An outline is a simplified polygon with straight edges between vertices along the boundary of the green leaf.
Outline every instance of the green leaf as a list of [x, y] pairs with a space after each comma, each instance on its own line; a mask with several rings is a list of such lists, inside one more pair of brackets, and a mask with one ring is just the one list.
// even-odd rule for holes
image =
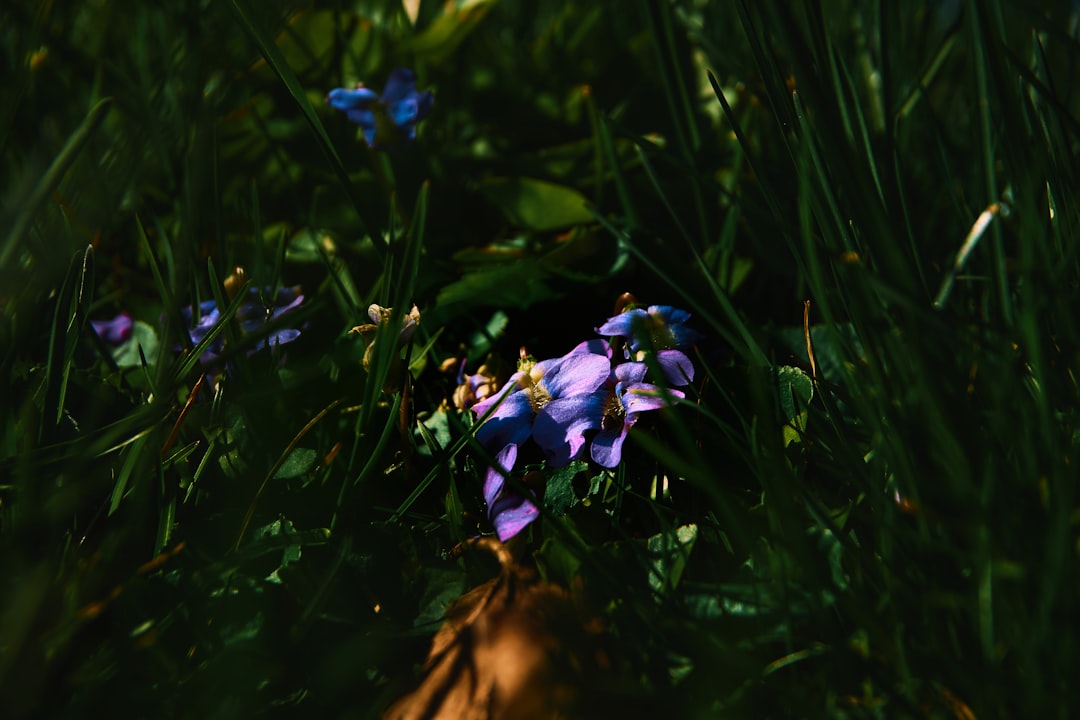
[[680, 580], [690, 554], [698, 534], [697, 524], [688, 524], [671, 531], [652, 536], [646, 542], [651, 565], [649, 576], [649, 583], [653, 590], [659, 593], [676, 588]]
[[150, 325], [141, 321], [135, 321], [131, 336], [122, 344], [111, 351], [113, 359], [119, 368], [141, 367], [142, 363], [140, 355], [140, 347], [148, 363], [153, 364], [158, 352], [159, 342], [156, 332]]
[[572, 225], [590, 222], [593, 216], [586, 208], [586, 198], [577, 190], [545, 181], [529, 178], [494, 178], [481, 183], [480, 192], [487, 200], [503, 211], [509, 221], [517, 226], [536, 231], [549, 231], [568, 227]]
[[805, 431], [807, 419], [807, 408], [813, 396], [813, 380], [800, 368], [789, 366], [782, 366], [776, 369], [778, 384], [780, 408], [785, 425], [783, 432], [785, 446], [798, 440], [801, 432]]
[[288, 479], [298, 477], [303, 475], [310, 471], [316, 462], [317, 454], [315, 450], [307, 448], [296, 448], [288, 455], [273, 477], [276, 479]]
[[555, 469], [545, 468], [546, 483], [544, 497], [544, 504], [547, 510], [556, 516], [563, 515], [575, 505], [579, 503], [580, 499], [574, 489], [573, 481], [579, 474], [588, 470], [588, 464], [583, 461], [575, 461], [564, 467]]

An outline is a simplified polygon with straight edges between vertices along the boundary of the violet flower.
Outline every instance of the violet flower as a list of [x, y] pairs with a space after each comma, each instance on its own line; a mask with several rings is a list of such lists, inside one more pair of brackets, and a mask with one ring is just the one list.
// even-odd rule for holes
[[428, 115], [435, 99], [430, 91], [420, 92], [415, 89], [416, 75], [412, 70], [398, 68], [391, 72], [381, 96], [359, 83], [354, 89], [338, 88], [331, 90], [326, 99], [327, 103], [336, 109], [345, 112], [348, 119], [360, 126], [367, 144], [374, 148], [394, 147], [416, 139], [416, 124]]
[[126, 312], [122, 312], [111, 320], [90, 320], [91, 327], [107, 345], [118, 346], [124, 343], [131, 337], [134, 326], [134, 322], [131, 316]]
[[549, 462], [555, 466], [564, 465], [579, 457], [586, 442], [586, 432], [597, 431], [591, 440], [590, 455], [593, 460], [604, 467], [613, 468], [620, 462], [622, 446], [629, 430], [637, 421], [639, 413], [670, 406], [672, 397], [681, 399], [685, 395], [677, 390], [667, 390], [643, 381], [648, 367], [642, 362], [626, 362], [615, 367], [608, 380], [597, 392], [584, 396], [576, 396], [554, 401], [547, 406], [545, 415], [537, 417], [533, 433], [537, 443], [548, 450]]
[[[249, 288], [247, 301], [240, 306], [235, 316], [244, 335], [256, 335], [274, 321], [298, 307], [305, 300], [298, 286], [290, 288], [282, 288], [272, 295], [273, 306], [267, 307], [257, 288]], [[195, 320], [193, 306], [188, 306], [180, 310], [188, 329], [189, 336], [193, 344], [198, 344], [220, 321], [220, 310], [214, 300], [207, 300], [199, 304], [199, 319]], [[295, 340], [300, 334], [300, 330], [295, 328], [280, 328], [259, 339], [248, 352], [249, 356], [268, 346], [279, 346]], [[205, 350], [199, 359], [204, 368], [215, 364], [224, 350], [225, 340], [220, 334]], [[272, 289], [265, 289], [263, 296], [272, 294]]]
[[[655, 351], [670, 350], [686, 350], [703, 337], [699, 332], [685, 325], [691, 316], [689, 312], [669, 306], [652, 305], [647, 309], [633, 308], [607, 320], [604, 324], [596, 328], [596, 332], [605, 336], [614, 336], [626, 338], [628, 350], [635, 353], [648, 348]], [[642, 339], [648, 340], [643, 347]]]
[[475, 404], [471, 409], [480, 417], [494, 407], [493, 411], [476, 433], [477, 440], [486, 448], [503, 448], [507, 445], [519, 445], [529, 438], [535, 418], [544, 413], [547, 406], [554, 400], [593, 393], [604, 383], [610, 373], [610, 362], [606, 356], [573, 351], [562, 357], [535, 363], [514, 374], [499, 392]]

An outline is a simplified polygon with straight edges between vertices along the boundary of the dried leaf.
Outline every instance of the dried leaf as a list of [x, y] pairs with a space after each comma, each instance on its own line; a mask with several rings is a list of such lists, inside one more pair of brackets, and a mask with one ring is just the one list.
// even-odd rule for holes
[[475, 544], [496, 554], [504, 566], [500, 575], [465, 594], [448, 611], [446, 620], [434, 638], [419, 687], [392, 705], [383, 716], [389, 720], [580, 717], [583, 713], [585, 691], [607, 665], [606, 657], [597, 648], [595, 628], [589, 628], [567, 593], [561, 587], [540, 581], [532, 571], [514, 564], [504, 545], [486, 537]]

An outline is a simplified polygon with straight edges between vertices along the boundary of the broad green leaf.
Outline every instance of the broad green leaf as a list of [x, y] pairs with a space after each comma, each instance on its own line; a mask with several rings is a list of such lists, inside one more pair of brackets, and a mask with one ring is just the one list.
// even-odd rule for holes
[[140, 355], [140, 348], [148, 363], [153, 364], [158, 355], [159, 342], [156, 332], [149, 324], [135, 320], [131, 336], [122, 344], [112, 351], [112, 356], [117, 366], [121, 368], [139, 367], [143, 364]]
[[574, 480], [579, 474], [588, 470], [588, 464], [582, 461], [575, 461], [565, 467], [554, 469], [545, 469], [546, 483], [544, 497], [544, 506], [555, 516], [563, 515], [575, 505], [579, 503], [580, 499], [574, 489]]
[[481, 194], [504, 213], [509, 221], [517, 226], [533, 231], [550, 231], [592, 221], [593, 216], [586, 208], [586, 198], [577, 190], [545, 181], [531, 178], [493, 178], [482, 183], [480, 187]]
[[307, 448], [295, 448], [287, 457], [274, 475], [274, 479], [288, 479], [298, 477], [309, 472], [316, 462], [317, 454], [315, 450]]

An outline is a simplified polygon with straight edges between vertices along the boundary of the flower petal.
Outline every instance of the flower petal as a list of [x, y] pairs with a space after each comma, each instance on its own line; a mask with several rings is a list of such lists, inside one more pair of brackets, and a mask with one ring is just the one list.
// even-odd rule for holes
[[664, 374], [667, 383], [674, 386], [681, 386], [688, 385], [694, 378], [694, 368], [690, 359], [682, 352], [678, 350], [662, 350], [656, 354], [656, 359]]
[[603, 426], [605, 393], [595, 393], [587, 395], [579, 395], [553, 400], [543, 407], [537, 414], [533, 428], [533, 439], [547, 453], [549, 465], [553, 467], [563, 467], [579, 456], [585, 445], [585, 432]]
[[646, 383], [636, 383], [631, 385], [624, 386], [619, 388], [621, 400], [626, 410], [628, 424], [632, 424], [631, 417], [642, 412], [669, 407], [673, 402], [672, 398], [682, 399], [685, 395], [677, 390], [671, 389], [665, 390], [657, 386]]
[[[496, 408], [476, 433], [477, 440], [484, 446], [490, 448], [522, 443], [529, 438], [533, 422], [533, 412], [527, 394], [523, 392], [511, 392]], [[487, 410], [478, 410], [479, 406], [502, 396], [496, 395], [474, 406], [473, 410], [482, 415]]]
[[544, 375], [541, 382], [553, 398], [557, 398], [595, 392], [610, 376], [610, 360], [605, 356], [579, 353], [564, 356], [561, 363]]
[[644, 322], [647, 317], [646, 311], [640, 308], [636, 308], [609, 319], [604, 324], [594, 329], [599, 335], [610, 336], [632, 337], [632, 327], [636, 319], [637, 322]]
[[379, 96], [371, 89], [360, 86], [354, 89], [339, 88], [331, 90], [326, 99], [327, 103], [336, 109], [345, 112], [356, 109], [367, 109]]
[[417, 94], [415, 89], [416, 75], [414, 71], [404, 68], [395, 68], [388, 77], [381, 98], [382, 102], [389, 106], [411, 97], [415, 98]]
[[614, 373], [617, 382], [627, 384], [638, 383], [642, 382], [647, 371], [647, 365], [642, 362], [626, 362], [616, 366]]
[[608, 342], [603, 339], [593, 339], [584, 341], [575, 347], [568, 355], [581, 354], [594, 354], [606, 356], [610, 359], [612, 356], [612, 351]]
[[131, 336], [134, 325], [132, 317], [124, 311], [112, 319], [100, 321], [92, 320], [91, 325], [93, 329], [108, 345], [120, 345]]
[[[488, 468], [485, 477], [483, 488], [483, 496], [488, 508], [491, 508], [502, 491], [505, 483], [505, 475], [511, 471], [515, 465], [518, 451], [518, 445], [507, 445], [495, 457], [496, 465]], [[502, 467], [502, 472], [497, 468]]]
[[490, 509], [491, 519], [500, 541], [505, 542], [517, 534], [539, 517], [539, 509], [531, 499], [515, 491], [507, 490], [495, 503]]
[[591, 453], [593, 460], [602, 466], [609, 468], [617, 467], [621, 459], [621, 450], [627, 434], [628, 427], [625, 423], [619, 431], [604, 431], [596, 435], [592, 440]]

